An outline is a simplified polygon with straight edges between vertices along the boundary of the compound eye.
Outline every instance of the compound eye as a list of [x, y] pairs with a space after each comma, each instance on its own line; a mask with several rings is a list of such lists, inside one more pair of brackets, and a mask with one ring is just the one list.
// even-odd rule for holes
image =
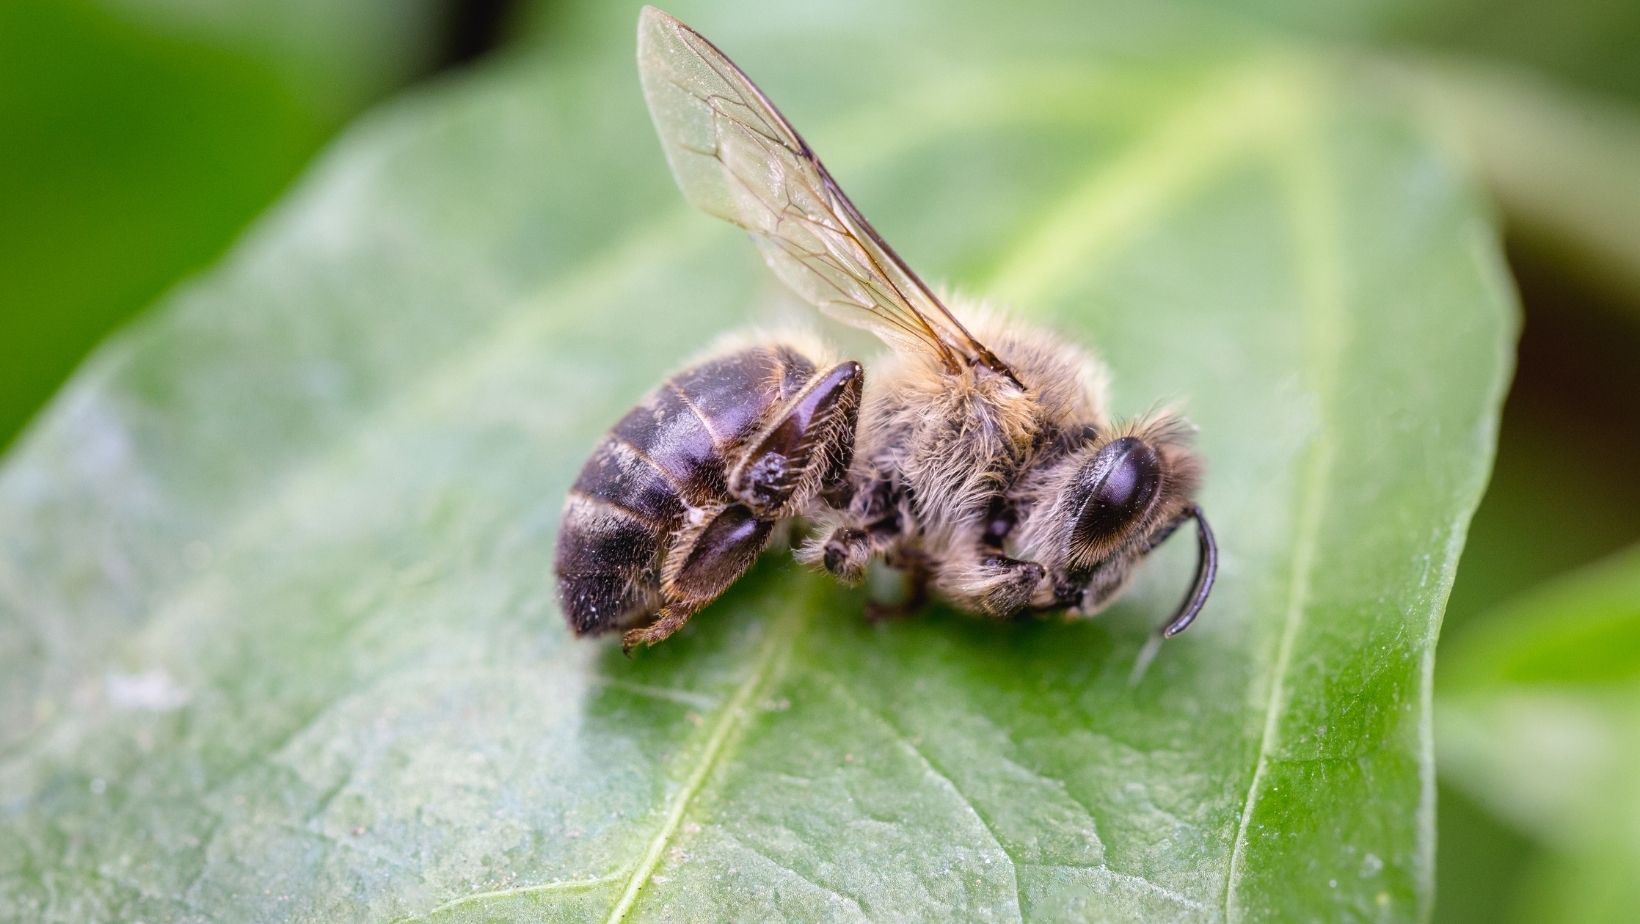
[[1158, 494], [1161, 478], [1160, 462], [1153, 450], [1139, 438], [1125, 437], [1105, 446], [1085, 469], [1085, 497], [1072, 537], [1077, 547], [1106, 544], [1147, 512]]

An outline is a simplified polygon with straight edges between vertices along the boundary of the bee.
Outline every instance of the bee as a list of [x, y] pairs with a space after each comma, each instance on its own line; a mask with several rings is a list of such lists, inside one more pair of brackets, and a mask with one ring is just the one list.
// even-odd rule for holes
[[1160, 634], [1171, 638], [1189, 626], [1205, 605], [1216, 575], [1218, 546], [1195, 496], [1202, 474], [1187, 422], [1168, 410], [1133, 421], [1113, 421], [1104, 408], [1104, 369], [1090, 354], [1054, 334], [960, 305], [976, 322], [973, 331], [915, 274], [854, 206], [800, 135], [741, 70], [704, 37], [666, 13], [647, 6], [638, 19], [638, 60], [645, 97], [677, 185], [692, 204], [747, 231], [778, 278], [825, 313], [878, 335], [892, 348], [867, 377], [860, 362], [834, 360], [816, 345], [786, 339], [744, 345], [676, 373], [621, 419], [598, 446], [569, 492], [558, 542], [556, 569], [563, 612], [578, 635], [624, 630], [625, 648], [662, 641], [742, 576], [765, 548], [777, 524], [801, 518], [817, 527], [795, 550], [799, 561], [856, 584], [874, 561], [900, 571], [911, 585], [901, 610], [916, 609], [930, 594], [976, 614], [1003, 619], [1060, 611], [1090, 617], [1114, 601], [1147, 555], [1189, 520], [1196, 524], [1199, 556], [1191, 589]]

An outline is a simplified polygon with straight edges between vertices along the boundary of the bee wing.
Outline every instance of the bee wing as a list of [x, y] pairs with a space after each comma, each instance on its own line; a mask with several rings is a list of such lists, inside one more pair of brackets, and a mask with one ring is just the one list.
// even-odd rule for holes
[[871, 330], [897, 348], [930, 351], [953, 372], [963, 363], [986, 365], [1012, 377], [1006, 366], [972, 336], [876, 232], [838, 186], [800, 135], [744, 73], [703, 36], [664, 12], [646, 6], [639, 18], [638, 60], [645, 97], [674, 176], [687, 199], [700, 209], [748, 230], [771, 268], [790, 288], [839, 320]]

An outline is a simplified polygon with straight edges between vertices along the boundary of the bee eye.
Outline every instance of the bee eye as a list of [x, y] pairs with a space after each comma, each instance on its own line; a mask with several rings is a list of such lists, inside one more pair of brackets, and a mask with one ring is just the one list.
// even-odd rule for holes
[[1083, 547], [1109, 540], [1148, 511], [1160, 488], [1161, 470], [1159, 459], [1149, 446], [1135, 437], [1124, 437], [1105, 446], [1085, 468], [1081, 487], [1086, 493], [1071, 537], [1074, 545]]

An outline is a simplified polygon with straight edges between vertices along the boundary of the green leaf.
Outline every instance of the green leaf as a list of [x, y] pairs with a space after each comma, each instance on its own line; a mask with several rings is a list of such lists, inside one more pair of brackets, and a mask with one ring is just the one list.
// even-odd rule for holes
[[[552, 542], [560, 499], [597, 435], [672, 367], [776, 300], [771, 280], [733, 230], [684, 209], [651, 135], [632, 76], [629, 12], [542, 60], [518, 59], [397, 105], [352, 133], [224, 263], [93, 358], [0, 473], [0, 894], [0, 917], [32, 919], [767, 919], [1419, 917], [1433, 900], [1428, 678], [1434, 640], [1467, 520], [1485, 480], [1515, 321], [1491, 225], [1454, 163], [1389, 102], [1302, 58], [1129, 26], [1098, 48], [1056, 58], [942, 7], [839, 16], [801, 5], [824, 26], [699, 22], [782, 102], [880, 229], [927, 275], [1007, 299], [1109, 358], [1121, 414], [1177, 398], [1189, 408], [1211, 467], [1204, 498], [1225, 549], [1220, 584], [1202, 621], [1132, 680], [1137, 654], [1189, 579], [1189, 548], [1165, 548], [1126, 601], [1095, 622], [1000, 625], [943, 611], [875, 628], [862, 621], [862, 597], [774, 557], [677, 637], [628, 661], [612, 645], [569, 638], [551, 599]], [[925, 25], [931, 45], [986, 53], [895, 55]]]
[[1458, 137], [1507, 219], [1513, 242], [1602, 287], [1606, 296], [1628, 306], [1640, 306], [1640, 183], [1635, 182], [1633, 165], [1640, 160], [1640, 4], [1585, 0], [1546, 4], [1525, 0], [1345, 0], [1322, 4], [1293, 0], [1216, 0], [1191, 6], [1243, 28], [1249, 25], [1324, 43], [1321, 54], [1369, 52], [1375, 58], [1395, 59], [1403, 77], [1411, 77], [1442, 129]]
[[1216, 12], [1231, 8], [1263, 22], [1335, 40], [1440, 56], [1452, 61], [1483, 62], [1541, 76], [1594, 98], [1640, 102], [1640, 70], [1634, 67], [1635, 40], [1640, 36], [1640, 7], [1603, 0], [1575, 0], [1549, 5], [1523, 0], [1350, 0], [1322, 5], [1293, 0], [1231, 0], [1203, 6]]
[[185, 0], [9, 0], [0, 6], [0, 119], [8, 142], [0, 145], [0, 359], [0, 449], [7, 445], [97, 340], [184, 276], [208, 264], [297, 171], [341, 121], [430, 63], [434, 0], [370, 0], [340, 4], [270, 0], [202, 4]]
[[1442, 672], [1443, 690], [1456, 695], [1478, 690], [1491, 692], [1504, 687], [1528, 689], [1596, 687], [1640, 681], [1640, 547], [1636, 547], [1536, 589], [1499, 608], [1473, 629], [1453, 639]]
[[1499, 816], [1542, 841], [1547, 849], [1521, 885], [1520, 920], [1626, 921], [1640, 896], [1631, 872], [1640, 861], [1640, 790], [1632, 770], [1640, 757], [1640, 644], [1640, 546], [1526, 594], [1467, 627], [1443, 653], [1439, 703], [1440, 750], [1444, 777]]

